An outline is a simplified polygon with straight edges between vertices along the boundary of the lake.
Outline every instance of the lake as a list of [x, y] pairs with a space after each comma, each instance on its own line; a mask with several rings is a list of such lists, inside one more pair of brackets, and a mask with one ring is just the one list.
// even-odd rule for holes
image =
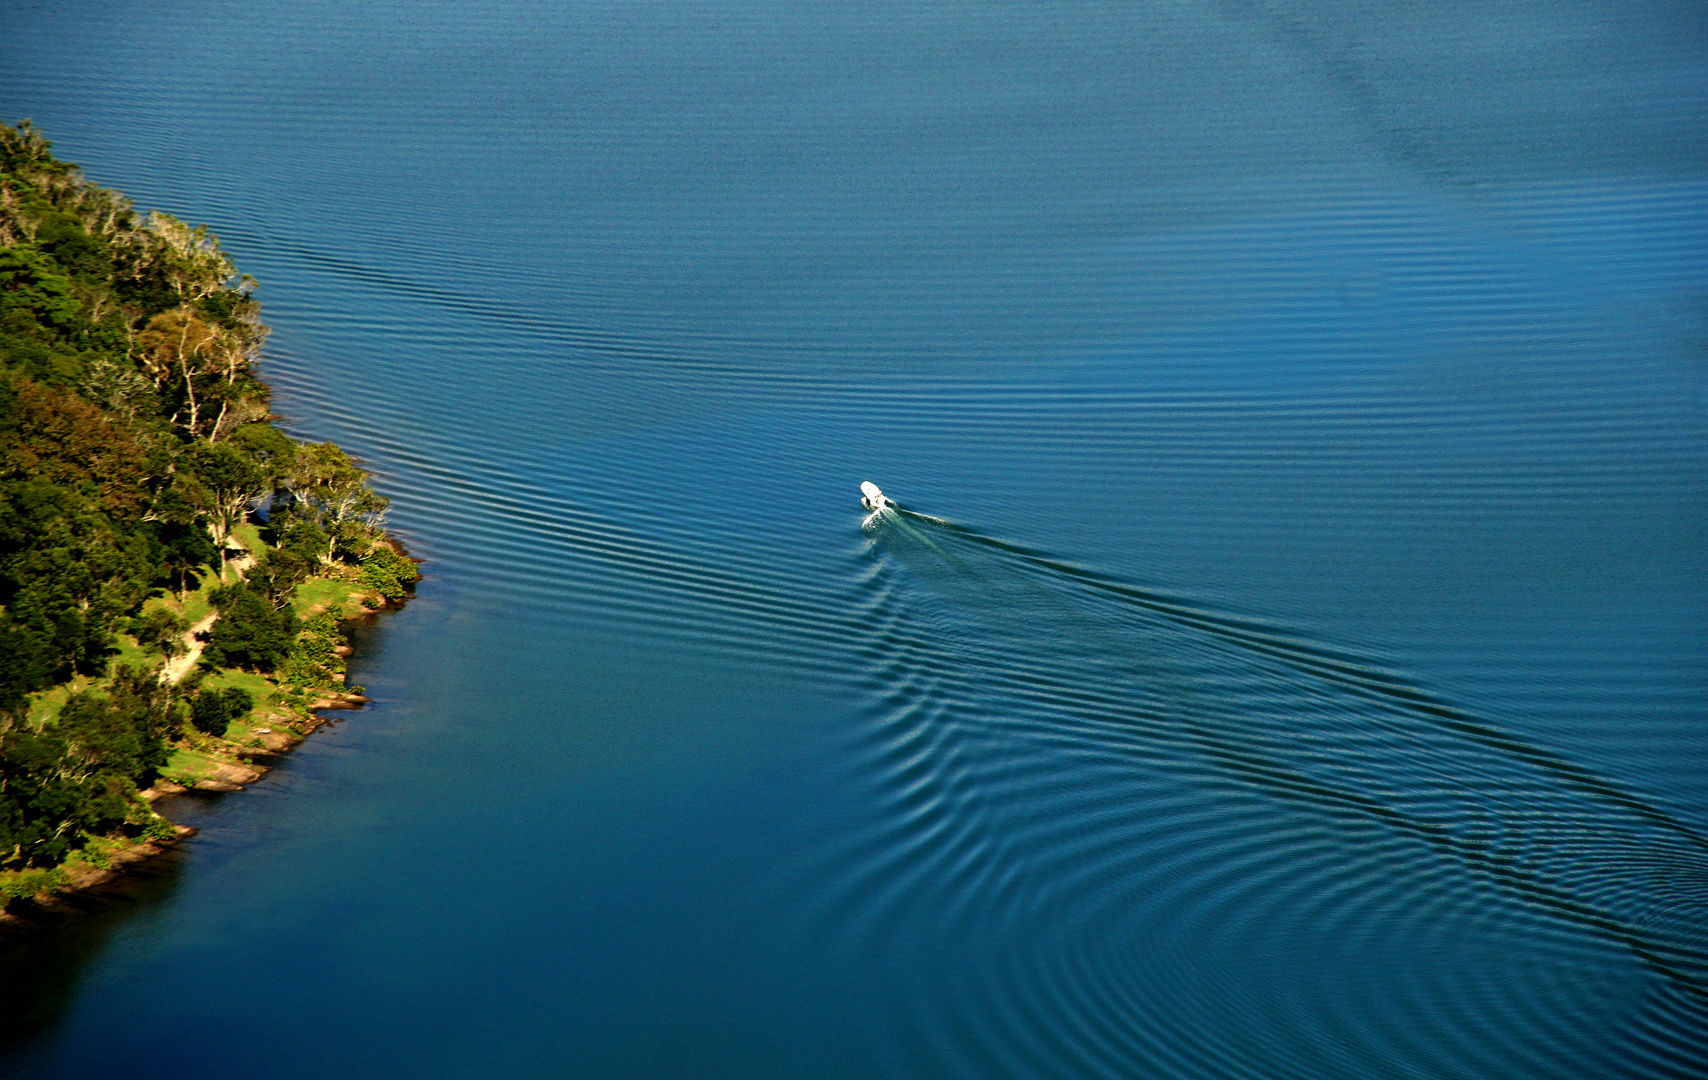
[[[362, 631], [350, 676], [374, 696], [245, 793], [168, 808], [201, 832], [135, 899], [0, 958], [10, 1001], [0, 1075], [143, 1078], [216, 1068], [249, 1076], [1545, 1078], [1708, 1075], [1708, 27], [1698, 3], [1071, 3], [303, 2], [265, 5], [17, 0], [0, 17], [0, 117], [30, 118], [95, 180], [213, 230], [262, 289], [276, 407], [297, 437], [336, 440], [367, 461], [426, 577], [413, 604]], [[901, 505], [867, 522], [857, 485], [870, 479]]]

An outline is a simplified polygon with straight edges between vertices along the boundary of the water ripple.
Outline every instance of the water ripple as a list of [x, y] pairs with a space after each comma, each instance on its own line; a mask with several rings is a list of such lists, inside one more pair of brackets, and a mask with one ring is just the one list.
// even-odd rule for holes
[[[939, 520], [905, 512], [880, 521], [870, 542], [878, 573], [860, 584], [884, 610], [864, 644], [875, 708], [849, 735], [872, 785], [873, 825], [795, 872], [838, 950], [871, 959], [937, 940], [949, 969], [908, 1005], [952, 1073], [976, 1076], [995, 1048], [1039, 1075], [1129, 1076], [1148, 1068], [1185, 1075], [1443, 1075], [1500, 1066], [1543, 1074], [1620, 1061], [1612, 1074], [1684, 1072], [1708, 1062], [1697, 1033], [1708, 1018], [1708, 925], [1701, 899], [1708, 872], [1708, 845], [1693, 828], [1582, 767], [1445, 702], [1384, 665], [1252, 618], [1218, 612]], [[1642, 1025], [1584, 1045], [1583, 1032], [1595, 1029], [1598, 994], [1581, 980], [1619, 951], [1660, 978]], [[1389, 947], [1401, 927], [1406, 937], [1473, 933], [1508, 951], [1521, 968], [1497, 985], [1468, 986], [1452, 967], [1420, 965]], [[1001, 928], [1049, 926], [1045, 956]], [[1199, 998], [1201, 1028], [1178, 1005], [1157, 1013], [1158, 994]], [[1139, 940], [1191, 943], [1179, 954], [1134, 951]], [[1348, 974], [1388, 1004], [1366, 1014]], [[1237, 1048], [1216, 1036], [1229, 1023], [1248, 1035]], [[1004, 941], [997, 955], [978, 954], [978, 940]]]

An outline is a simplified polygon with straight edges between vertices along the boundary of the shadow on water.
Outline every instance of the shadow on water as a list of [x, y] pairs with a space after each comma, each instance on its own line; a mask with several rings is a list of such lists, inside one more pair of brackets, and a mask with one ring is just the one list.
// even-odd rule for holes
[[[82, 980], [117, 940], [143, 929], [148, 919], [159, 916], [172, 901], [196, 852], [190, 843], [179, 843], [153, 858], [127, 866], [124, 872], [91, 890], [59, 898], [53, 909], [32, 906], [20, 913], [34, 925], [0, 936], [0, 1075], [13, 1075], [9, 1070], [29, 1057], [31, 1045], [51, 1041], [52, 1033], [74, 1003]], [[154, 810], [176, 824], [201, 827], [233, 808], [229, 793], [193, 791], [157, 800]], [[396, 608], [387, 608], [345, 621], [341, 626], [351, 649], [352, 670], [381, 647], [385, 620]], [[287, 766], [294, 758], [286, 755], [250, 755], [247, 760], [272, 768]], [[321, 714], [328, 723], [338, 723], [362, 714], [360, 710], [335, 710]]]
[[[1660, 981], [1635, 1052], [1666, 1069], [1708, 1062], [1708, 837], [1657, 805], [1547, 748], [1483, 719], [1380, 663], [1282, 629], [1136, 584], [955, 524], [901, 508], [869, 518], [864, 529], [879, 570], [869, 583], [883, 611], [867, 654], [882, 704], [866, 738], [909, 829], [920, 882], [940, 875], [968, 888], [973, 867], [990, 903], [1022, 911], [1053, 905], [1085, 924], [1195, 919], [1206, 940], [1251, 924], [1297, 925], [1300, 937], [1376, 942], [1417, 931], [1416, 912], [1451, 908], [1489, 925], [1517, 926], [1578, 956], [1621, 949]], [[1167, 875], [1132, 852], [1172, 812], [1190, 847], [1216, 856], [1182, 856]], [[1085, 794], [1069, 784], [1066, 761], [1094, 761], [1130, 780], [1125, 803]], [[1114, 1002], [1116, 985], [1143, 981], [1132, 971], [1081, 972], [1071, 994], [1082, 1002]], [[1135, 1031], [1116, 1059], [1145, 1060], [1160, 1041], [1214, 1038], [1205, 1031]], [[1199, 791], [1171, 812], [1140, 777], [1182, 777]], [[1555, 1007], [1547, 1026], [1601, 1023], [1593, 995]], [[1188, 896], [1185, 915], [1137, 914], [1151, 888]], [[1218, 800], [1275, 806], [1236, 825], [1202, 809]], [[1478, 1022], [1540, 1025], [1516, 999], [1482, 1014]], [[954, 901], [946, 886], [941, 897], [891, 897], [897, 910]], [[1127, 859], [1126, 873], [1156, 880], [1110, 884], [1107, 866]], [[1307, 855], [1306, 833], [1338, 836], [1320, 857]], [[1012, 836], [1033, 836], [1028, 852], [1004, 855]], [[1446, 983], [1418, 994], [1451, 1001], [1458, 990]], [[1128, 1022], [1106, 1003], [1111, 1029]], [[1302, 1056], [1298, 1067], [1335, 1069]], [[1065, 1013], [1053, 1025], [1085, 1021]]]
[[125, 872], [88, 893], [65, 897], [62, 911], [29, 913], [47, 925], [0, 939], [0, 1071], [6, 1058], [52, 1032], [73, 1002], [85, 972], [102, 954], [116, 934], [130, 926], [141, 913], [160, 909], [175, 893], [191, 853], [181, 844], [152, 859], [128, 867]]

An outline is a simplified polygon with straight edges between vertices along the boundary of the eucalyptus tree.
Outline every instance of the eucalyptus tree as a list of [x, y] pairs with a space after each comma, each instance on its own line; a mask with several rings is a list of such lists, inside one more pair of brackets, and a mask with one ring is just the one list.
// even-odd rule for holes
[[135, 337], [133, 350], [142, 370], [162, 392], [170, 393], [176, 402], [172, 420], [190, 435], [216, 442], [241, 426], [266, 417], [266, 390], [251, 374], [255, 356], [265, 335], [265, 328], [250, 324], [222, 325], [199, 308], [183, 305], [154, 316]]
[[227, 255], [220, 249], [219, 238], [204, 225], [192, 226], [168, 214], [157, 211], [150, 213], [147, 228], [162, 243], [156, 259], [168, 284], [181, 299], [192, 301], [201, 300], [222, 289], [237, 276], [235, 267]]
[[198, 444], [186, 457], [195, 481], [202, 491], [203, 505], [216, 542], [222, 546], [222, 572], [224, 564], [223, 545], [233, 530], [246, 519], [255, 504], [271, 491], [271, 483], [266, 471], [250, 456], [229, 444]]
[[163, 392], [179, 388], [180, 403], [172, 418], [192, 435], [199, 434], [201, 405], [197, 393], [197, 383], [218, 372], [215, 347], [218, 330], [200, 318], [192, 308], [184, 306], [155, 315], [136, 339], [137, 357], [143, 370]]
[[358, 461], [332, 442], [300, 446], [287, 475], [286, 486], [301, 512], [320, 527], [329, 537], [323, 561], [331, 562], [341, 540], [348, 545], [378, 536], [390, 501], [375, 493], [368, 485], [369, 474]]

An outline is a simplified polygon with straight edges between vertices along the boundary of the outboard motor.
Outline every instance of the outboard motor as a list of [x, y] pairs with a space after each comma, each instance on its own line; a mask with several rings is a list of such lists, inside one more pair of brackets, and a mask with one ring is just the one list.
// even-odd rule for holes
[[869, 511], [875, 512], [882, 509], [886, 506], [893, 505], [875, 484], [868, 481], [860, 485], [862, 493], [862, 505]]

